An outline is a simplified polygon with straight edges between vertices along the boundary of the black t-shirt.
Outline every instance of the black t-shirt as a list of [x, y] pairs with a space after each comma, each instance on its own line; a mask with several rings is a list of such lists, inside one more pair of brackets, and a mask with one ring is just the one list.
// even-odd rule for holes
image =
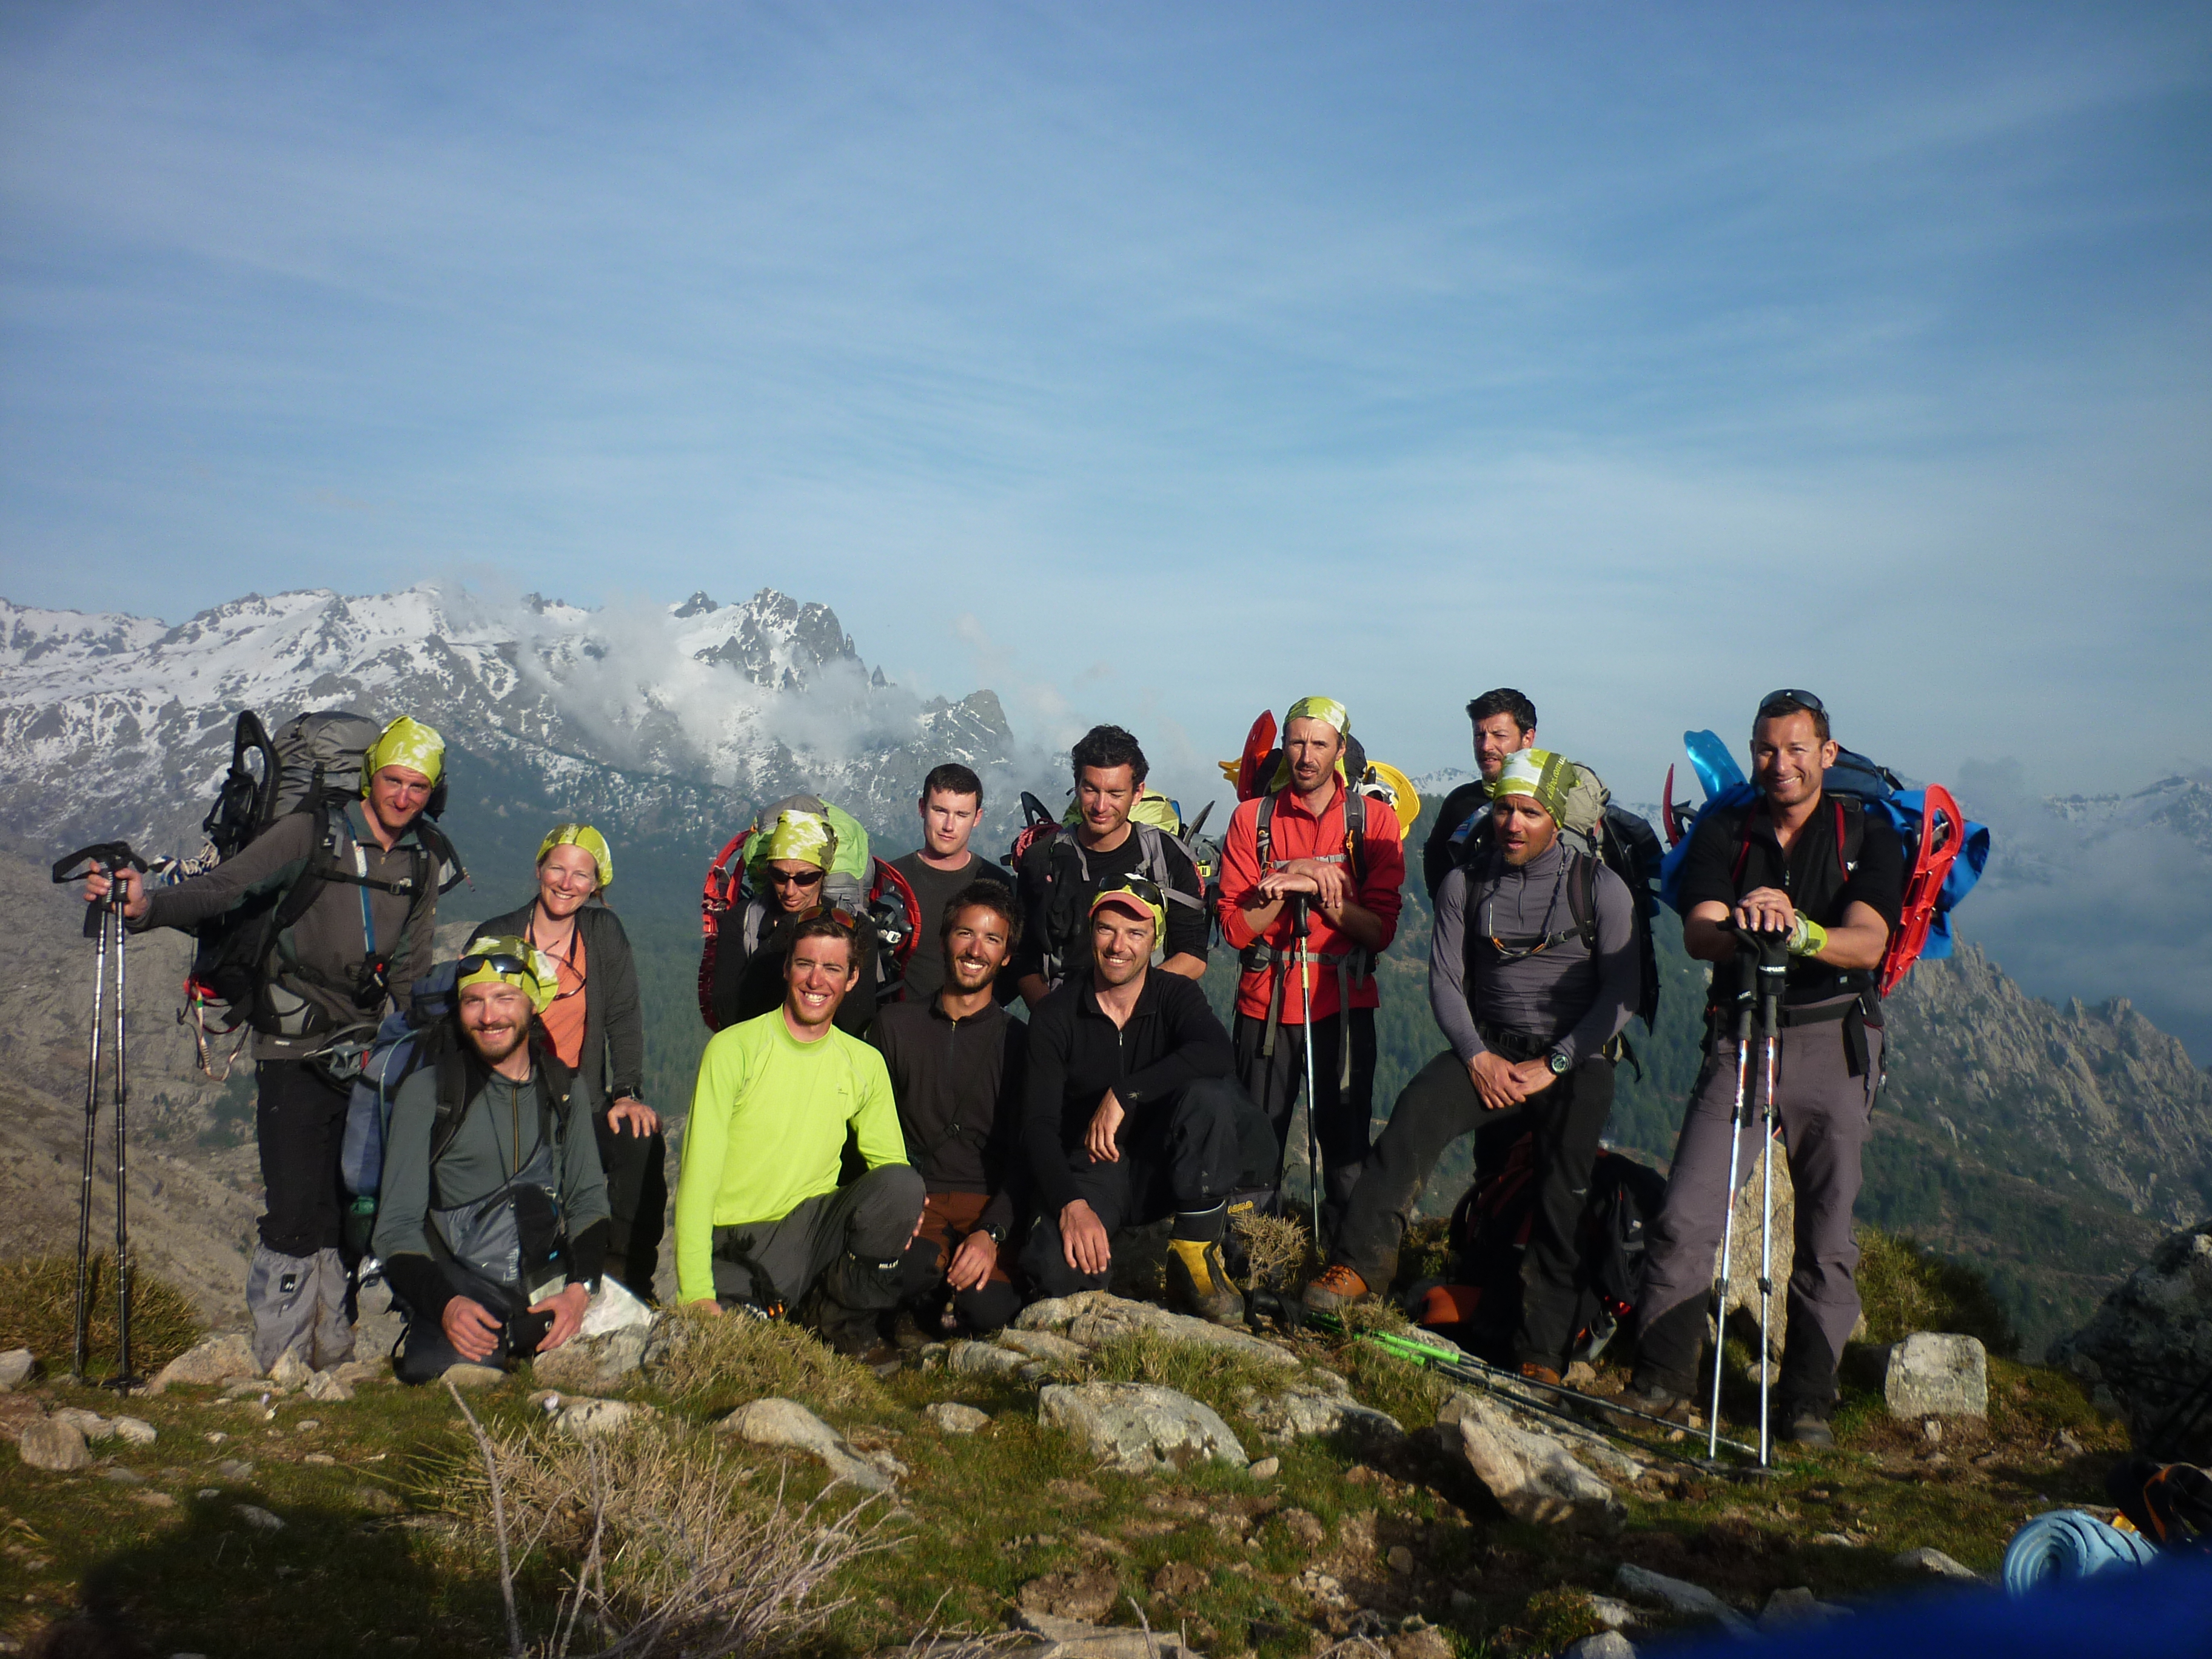
[[[1853, 798], [1826, 794], [1785, 854], [1778, 841], [1764, 801], [1705, 812], [1692, 832], [1679, 889], [1680, 908], [1685, 915], [1698, 903], [1714, 901], [1732, 907], [1743, 895], [1760, 887], [1776, 888], [1823, 927], [1838, 925], [1852, 902], [1867, 903], [1894, 930], [1901, 913], [1905, 873], [1902, 841], [1884, 813], [1866, 810]], [[1789, 1001], [1815, 1000], [1872, 982], [1866, 971], [1842, 972], [1809, 957], [1792, 957], [1788, 969]], [[1846, 865], [1839, 829], [1847, 841], [1853, 816], [1860, 819], [1857, 857]], [[1715, 994], [1727, 994], [1734, 983], [1729, 963], [1716, 966]]]
[[[1158, 874], [1142, 870], [1144, 830], [1133, 823], [1121, 845], [1107, 852], [1080, 848], [1073, 830], [1064, 828], [1032, 843], [1018, 872], [1018, 896], [1024, 910], [1024, 937], [1010, 969], [1012, 979], [1042, 971], [1046, 949], [1056, 948], [1064, 958], [1060, 970], [1066, 978], [1088, 972], [1090, 959], [1088, 904], [1097, 891], [1117, 884], [1132, 874]], [[1168, 902], [1163, 958], [1183, 954], [1204, 960], [1210, 931], [1201, 883], [1194, 866], [1172, 839], [1161, 834], [1168, 884], [1189, 896], [1195, 903]]]
[[1012, 872], [971, 852], [966, 868], [949, 873], [926, 862], [920, 850], [891, 861], [893, 866], [914, 888], [920, 912], [915, 920], [919, 933], [904, 973], [904, 1000], [927, 1001], [943, 987], [945, 974], [941, 933], [945, 908], [955, 894], [980, 880], [996, 881], [1012, 891], [1015, 883]]

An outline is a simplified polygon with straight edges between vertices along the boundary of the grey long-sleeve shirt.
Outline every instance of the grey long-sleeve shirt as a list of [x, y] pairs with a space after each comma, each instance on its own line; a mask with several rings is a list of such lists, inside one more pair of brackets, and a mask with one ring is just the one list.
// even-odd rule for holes
[[[1626, 1028], [1638, 1000], [1641, 970], [1634, 945], [1632, 896], [1624, 882], [1601, 865], [1592, 890], [1598, 943], [1595, 957], [1575, 928], [1565, 879], [1565, 852], [1556, 843], [1523, 867], [1511, 869], [1494, 850], [1471, 884], [1467, 870], [1453, 869], [1437, 891], [1431, 957], [1430, 994], [1433, 1014], [1458, 1058], [1468, 1062], [1486, 1049], [1478, 1023], [1525, 1032], [1579, 1064]], [[1516, 951], [1560, 932], [1568, 935], [1538, 954], [1506, 961], [1484, 941], [1494, 936]]]

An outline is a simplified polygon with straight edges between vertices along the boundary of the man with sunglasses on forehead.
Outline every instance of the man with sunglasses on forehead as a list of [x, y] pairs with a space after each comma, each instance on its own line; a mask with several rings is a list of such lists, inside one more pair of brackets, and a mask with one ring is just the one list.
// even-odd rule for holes
[[[886, 1375], [898, 1368], [898, 1353], [879, 1335], [879, 1319], [899, 1301], [905, 1254], [920, 1231], [926, 1194], [924, 1178], [909, 1165], [890, 1077], [878, 1051], [835, 1026], [838, 1008], [860, 982], [852, 929], [830, 912], [798, 921], [784, 962], [787, 997], [777, 1010], [722, 1030], [707, 1043], [684, 1137], [675, 1222], [679, 1300], [704, 1313], [796, 1318], [817, 1329], [831, 1346]], [[839, 1185], [848, 1134], [867, 1168], [855, 1181]]]
[[1162, 892], [1146, 878], [1128, 877], [1100, 890], [1090, 902], [1089, 969], [1046, 996], [1030, 1017], [1023, 1135], [1040, 1212], [1020, 1255], [1024, 1274], [1041, 1296], [1059, 1296], [1106, 1285], [1114, 1231], [1174, 1216], [1167, 1273], [1170, 1297], [1183, 1310], [1220, 1324], [1241, 1323], [1244, 1301], [1227, 1275], [1220, 1255], [1230, 1193], [1273, 1167], [1273, 1132], [1232, 1079], [1233, 1048], [1197, 983], [1150, 967], [1155, 943], [1170, 924]]
[[1413, 1208], [1443, 1150], [1460, 1135], [1514, 1118], [1534, 1135], [1535, 1206], [1522, 1272], [1522, 1307], [1511, 1356], [1526, 1376], [1559, 1382], [1575, 1333], [1578, 1238], [1590, 1175], [1613, 1099], [1614, 1042], [1634, 1012], [1641, 986], [1631, 891], [1601, 860], [1562, 844], [1559, 830], [1577, 770], [1565, 757], [1533, 748], [1505, 754], [1490, 787], [1491, 847], [1474, 864], [1454, 866], [1438, 890], [1430, 968], [1431, 1011], [1450, 1045], [1406, 1086], [1353, 1190], [1334, 1261], [1305, 1291], [1308, 1305], [1332, 1309], [1389, 1284]]
[[[1778, 1389], [1784, 1439], [1828, 1447], [1838, 1358], [1860, 1312], [1851, 1216], [1862, 1179], [1861, 1158], [1881, 1075], [1883, 1037], [1874, 975], [1902, 909], [1905, 848], [1892, 825], [1851, 798], [1825, 793], [1824, 775], [1838, 754], [1824, 704], [1808, 690], [1771, 692], [1759, 705], [1749, 742], [1753, 799], [1741, 805], [1714, 805], [1699, 816], [1685, 856], [1679, 895], [1687, 953], [1713, 964], [1705, 1060], [1682, 1125], [1662, 1215], [1651, 1226], [1638, 1316], [1638, 1362], [1626, 1402], [1638, 1409], [1687, 1419], [1704, 1345], [1713, 1267], [1732, 1196], [1727, 1178], [1736, 1077], [1734, 1010], [1741, 976], [1753, 970], [1738, 955], [1743, 933], [1786, 933], [1790, 961], [1783, 1001], [1774, 1104], [1797, 1194], [1786, 1338]], [[1739, 1181], [1748, 1181], [1758, 1165], [1763, 1112], [1750, 1112], [1742, 1131]], [[1756, 1065], [1747, 1107], [1761, 1100]]]
[[426, 1035], [423, 1060], [394, 1092], [372, 1245], [408, 1324], [392, 1363], [400, 1382], [431, 1382], [457, 1363], [501, 1364], [559, 1347], [575, 1334], [601, 1273], [609, 1230], [609, 1209], [588, 1101], [538, 1022], [559, 990], [555, 963], [522, 939], [503, 936], [475, 945], [458, 966], [455, 1014]]

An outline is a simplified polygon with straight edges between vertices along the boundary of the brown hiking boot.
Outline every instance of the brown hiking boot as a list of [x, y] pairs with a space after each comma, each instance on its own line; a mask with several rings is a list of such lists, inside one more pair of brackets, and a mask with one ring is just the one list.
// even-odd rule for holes
[[1335, 1311], [1370, 1294], [1365, 1280], [1355, 1270], [1342, 1263], [1333, 1263], [1305, 1286], [1302, 1297], [1304, 1307], [1318, 1311]]
[[1655, 1382], [1632, 1382], [1630, 1389], [1616, 1397], [1615, 1403], [1630, 1410], [1687, 1427], [1692, 1424], [1694, 1408], [1692, 1401]]
[[1551, 1387], [1561, 1386], [1562, 1377], [1557, 1370], [1535, 1362], [1523, 1362], [1519, 1370], [1522, 1379]]

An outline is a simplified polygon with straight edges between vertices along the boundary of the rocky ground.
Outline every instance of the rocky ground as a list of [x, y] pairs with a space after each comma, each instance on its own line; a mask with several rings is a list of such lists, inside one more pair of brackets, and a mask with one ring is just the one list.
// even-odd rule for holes
[[[1285, 1659], [1359, 1638], [1401, 1659], [1553, 1653], [1609, 1628], [1632, 1644], [1684, 1626], [1844, 1616], [1861, 1600], [1990, 1573], [2011, 1531], [2039, 1509], [2101, 1503], [2101, 1474], [2124, 1437], [2067, 1376], [1950, 1349], [1909, 1365], [1858, 1352], [1835, 1452], [1784, 1455], [1771, 1475], [1694, 1463], [1692, 1441], [1612, 1437], [1528, 1408], [1534, 1401], [1428, 1374], [1355, 1339], [1216, 1329], [1101, 1292], [1038, 1305], [994, 1340], [923, 1346], [885, 1383], [786, 1327], [667, 1318], [600, 1335], [509, 1377], [487, 1372], [469, 1397], [501, 1450], [511, 1510], [586, 1456], [642, 1486], [728, 1480], [731, 1503], [789, 1536], [864, 1498], [872, 1541], [819, 1589], [826, 1620], [793, 1638], [822, 1654], [877, 1653], [925, 1630], [1013, 1631], [1032, 1659], [1144, 1659], [1142, 1625], [1202, 1654]], [[19, 1448], [0, 1469], [0, 1629], [18, 1651], [58, 1619], [100, 1620], [161, 1653], [299, 1652], [418, 1655], [495, 1651], [501, 1620], [486, 1488], [453, 1396], [394, 1386], [382, 1361], [257, 1379], [240, 1340], [197, 1348], [146, 1393], [126, 1400], [33, 1375], [0, 1399], [0, 1423]], [[519, 1576], [524, 1623], [541, 1630], [576, 1559], [558, 1543], [571, 1502], [547, 1504], [545, 1540]], [[1741, 1370], [1731, 1372], [1731, 1419], [1751, 1415]], [[390, 1340], [388, 1319], [363, 1326], [363, 1354]], [[1581, 1379], [1601, 1395], [1624, 1381], [1602, 1366]]]

